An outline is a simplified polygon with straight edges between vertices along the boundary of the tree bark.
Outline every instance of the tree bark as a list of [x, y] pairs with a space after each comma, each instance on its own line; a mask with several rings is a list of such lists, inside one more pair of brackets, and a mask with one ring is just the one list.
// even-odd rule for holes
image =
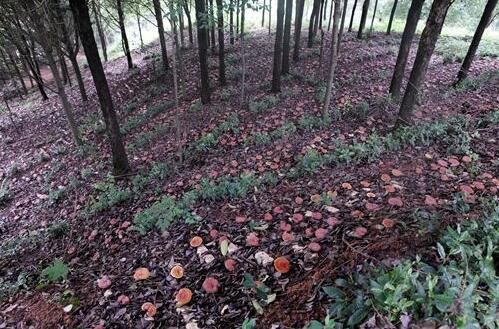
[[272, 17], [272, 13], [271, 15], [272, 9], [272, 0], [269, 0], [269, 5], [268, 22], [268, 29], [269, 35], [271, 35]]
[[352, 32], [353, 23], [355, 12], [357, 5], [358, 0], [355, 0], [353, 6], [351, 14], [351, 17], [349, 25], [348, 32]]
[[280, 92], [281, 88], [281, 76], [282, 54], [283, 32], [284, 6], [284, 0], [278, 0], [277, 9], [277, 15], [275, 43], [274, 47], [273, 70], [273, 75], [271, 91], [275, 93]]
[[169, 65], [165, 36], [162, 12], [160, 0], [153, 0], [153, 3], [155, 15], [157, 26], [159, 36], [162, 59], [162, 62], [163, 70], [166, 71], [169, 69]]
[[27, 90], [26, 85], [23, 78], [21, 73], [18, 67], [15, 59], [13, 55], [7, 50], [7, 54], [12, 65], [15, 73], [20, 83], [24, 94], [27, 95]]
[[176, 10], [178, 17], [179, 21], [180, 47], [179, 45], [180, 49], [186, 48], [185, 47], [185, 40], [184, 31], [185, 27], [184, 24], [184, 20], [183, 13], [181, 5], [178, 5], [177, 9]]
[[294, 62], [298, 62], [299, 60], [300, 42], [301, 36], [303, 12], [304, 8], [304, 4], [305, 0], [295, 0], [297, 1], [295, 17], [294, 39], [294, 43], [293, 60]]
[[341, 12], [341, 0], [334, 0], [334, 13], [331, 46], [331, 54], [329, 66], [328, 79], [326, 90], [325, 103], [324, 102], [323, 114], [325, 115], [328, 113], [331, 101], [333, 83], [335, 74], [335, 68], [337, 64], [337, 58], [338, 54], [337, 47], [338, 43], [339, 27], [339, 23]]
[[392, 27], [392, 25], [394, 17], [398, 3], [398, 0], [394, 0], [394, 2], [391, 11], [388, 25], [386, 34], [389, 35], [390, 35]]
[[375, 3], [375, 5], [372, 18], [370, 27], [370, 31], [369, 34], [372, 34], [373, 30], [373, 25], [375, 20], [376, 12], [377, 12], [378, 0], [376, 0]]
[[262, 29], [265, 25], [265, 21], [266, 7], [266, 0], [264, 0], [262, 12], [262, 16], [261, 25]]
[[320, 0], [314, 0], [313, 5], [313, 7], [309, 23], [309, 27], [308, 38], [307, 47], [310, 48], [313, 46], [314, 39], [316, 34], [315, 33], [315, 23], [316, 19], [315, 19], [318, 14], [320, 4]]
[[362, 12], [360, 24], [357, 36], [358, 39], [362, 39], [363, 37], [363, 33], [366, 23], [369, 7], [370, 0], [364, 0], [363, 6], [362, 8]]
[[226, 84], [225, 68], [224, 51], [224, 32], [223, 9], [223, 0], [216, 0], [217, 8], [218, 35], [218, 43], [219, 47], [218, 51], [219, 63], [219, 82], [222, 87]]
[[116, 4], [117, 8], [119, 25], [121, 34], [122, 41], [122, 45], [125, 55], [127, 59], [128, 68], [131, 69], [133, 68], [133, 64], [130, 50], [124, 22], [124, 14], [122, 4], [122, 0], [116, 0]]
[[202, 104], [206, 104], [210, 103], [209, 78], [207, 59], [208, 40], [205, 3], [204, 0], [195, 0], [196, 16], [197, 33], [198, 45], [199, 61], [200, 65], [201, 87], [201, 100]]
[[415, 107], [418, 95], [423, 85], [430, 59], [441, 31], [447, 12], [453, 0], [434, 0], [424, 29], [421, 36], [415, 61], [400, 108], [396, 126], [403, 125], [412, 124], [412, 114]]
[[108, 137], [111, 147], [112, 155], [113, 175], [123, 175], [129, 171], [129, 165], [118, 122], [109, 88], [100, 57], [92, 28], [88, 9], [86, 1], [74, 0], [70, 0], [70, 4], [78, 29], [88, 63], [96, 89], [98, 97], [105, 123]]
[[291, 26], [292, 14], [293, 4], [293, 0], [286, 0], [286, 9], [284, 27], [283, 44], [282, 63], [282, 67], [281, 74], [289, 74], [289, 60], [290, 48]]
[[140, 49], [142, 50], [144, 47], [144, 43], [142, 33], [142, 29], [140, 20], [140, 16], [138, 12], [136, 12], [136, 19], [138, 28], [140, 43]]
[[240, 19], [240, 0], [236, 0], [236, 35], [240, 34], [239, 33], [240, 22], [239, 17]]
[[105, 35], [103, 31], [100, 19], [100, 10], [98, 11], [95, 4], [96, 0], [92, 0], [92, 10], [94, 15], [97, 28], [101, 45], [102, 52], [104, 57], [104, 61], [106, 62], [108, 61], [107, 48], [106, 42]]
[[494, 10], [499, 0], [488, 0], [478, 26], [476, 30], [461, 67], [457, 75], [456, 81], [453, 86], [455, 86], [462, 82], [468, 75], [468, 73], [474, 58], [484, 32], [487, 27], [491, 21]]
[[401, 87], [408, 58], [412, 42], [420, 16], [423, 4], [425, 0], [413, 0], [409, 9], [404, 30], [401, 41], [396, 63], [390, 85], [389, 92], [393, 100], [399, 100]]

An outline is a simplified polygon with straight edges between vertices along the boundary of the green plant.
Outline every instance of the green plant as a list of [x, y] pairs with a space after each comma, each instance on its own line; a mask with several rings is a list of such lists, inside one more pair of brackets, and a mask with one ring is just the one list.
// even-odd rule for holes
[[299, 119], [298, 126], [300, 129], [307, 130], [311, 130], [319, 128], [324, 128], [328, 127], [331, 123], [331, 119], [329, 115], [314, 116], [304, 115]]
[[251, 113], [257, 114], [262, 113], [266, 110], [270, 108], [275, 107], [279, 102], [279, 98], [273, 95], [267, 95], [259, 101], [250, 101], [249, 104], [249, 109]]
[[69, 269], [68, 265], [64, 263], [61, 259], [55, 259], [52, 264], [42, 270], [41, 275], [42, 277], [50, 282], [56, 282], [60, 280], [66, 280], [69, 273]]
[[336, 322], [333, 320], [331, 318], [329, 314], [328, 313], [324, 320], [324, 323], [322, 323], [316, 320], [313, 320], [309, 323], [308, 328], [309, 329], [335, 329], [336, 327]]
[[0, 207], [4, 206], [10, 199], [11, 195], [10, 197], [9, 185], [6, 177], [1, 183], [0, 186]]
[[132, 195], [132, 191], [129, 189], [122, 189], [111, 183], [102, 182], [95, 185], [95, 189], [100, 190], [100, 192], [96, 198], [92, 198], [91, 200], [85, 209], [84, 214], [87, 217], [103, 211], [121, 203], [129, 199]]
[[329, 312], [333, 319], [350, 327], [356, 326], [373, 313], [384, 315], [391, 321], [397, 321], [402, 314], [407, 314], [415, 321], [432, 318], [443, 324], [464, 328], [496, 328], [499, 324], [497, 316], [497, 308], [499, 304], [499, 278], [495, 268], [499, 251], [499, 202], [493, 199], [486, 207], [490, 212], [484, 214], [484, 219], [475, 221], [467, 221], [454, 227], [447, 227], [436, 245], [439, 260], [436, 267], [425, 263], [418, 257], [414, 260], [405, 261], [391, 268], [366, 269], [368, 275], [358, 272], [348, 277], [336, 279], [333, 285], [324, 287], [324, 293], [333, 300]]
[[252, 329], [256, 327], [256, 319], [245, 319], [243, 323], [241, 328], [244, 329]]
[[69, 233], [70, 227], [69, 223], [65, 220], [61, 220], [53, 223], [47, 229], [48, 236], [53, 239], [61, 238], [61, 237], [65, 236]]

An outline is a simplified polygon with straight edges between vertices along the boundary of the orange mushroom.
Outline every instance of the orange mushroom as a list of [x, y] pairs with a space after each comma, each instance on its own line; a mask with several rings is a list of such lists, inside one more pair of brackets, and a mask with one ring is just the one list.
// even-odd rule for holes
[[181, 288], [177, 293], [175, 297], [175, 298], [177, 302], [177, 307], [179, 307], [187, 304], [191, 301], [192, 297], [192, 291], [188, 288]]
[[203, 242], [203, 240], [202, 238], [198, 236], [194, 236], [190, 241], [190, 246], [195, 248], [200, 246]]
[[147, 302], [142, 305], [141, 309], [146, 312], [147, 316], [152, 317], [157, 313], [157, 309], [155, 305], [149, 302]]
[[137, 268], [135, 271], [133, 276], [136, 281], [149, 279], [148, 278], [150, 277], [150, 272], [147, 268], [141, 267], [143, 268]]
[[178, 265], [176, 265], [172, 267], [170, 271], [170, 275], [175, 278], [178, 279], [182, 278], [184, 274], [184, 270], [183, 270], [182, 266]]
[[290, 263], [286, 257], [281, 256], [281, 257], [276, 258], [274, 261], [274, 266], [277, 271], [284, 274], [285, 273], [289, 272], [290, 268]]

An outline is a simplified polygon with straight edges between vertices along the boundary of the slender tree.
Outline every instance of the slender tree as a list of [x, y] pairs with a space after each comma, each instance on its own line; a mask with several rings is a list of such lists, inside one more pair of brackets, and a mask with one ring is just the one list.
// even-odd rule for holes
[[97, 0], [93, 0], [92, 3], [92, 10], [95, 20], [96, 26], [98, 31], [99, 37], [101, 43], [101, 47], [104, 58], [104, 61], [106, 62], [108, 61], [107, 48], [106, 40], [104, 32], [102, 28], [102, 26], [100, 18], [100, 12], [97, 8], [96, 3]]
[[211, 38], [211, 49], [212, 53], [215, 53], [216, 42], [215, 31], [214, 13], [214, 9], [213, 0], [209, 0], [209, 21], [211, 32], [210, 34]]
[[373, 27], [376, 15], [378, 3], [378, 0], [375, 0], [375, 5], [372, 17], [370, 28], [369, 34], [372, 34], [373, 30]]
[[163, 68], [166, 72], [169, 68], [169, 63], [168, 59], [166, 43], [164, 27], [163, 20], [162, 10], [160, 0], [153, 0], [154, 11], [155, 15], [158, 32], [159, 36]]
[[293, 61], [296, 61], [295, 62], [299, 61], [300, 42], [301, 36], [302, 22], [304, 6], [305, 0], [297, 0], [295, 18], [294, 36], [294, 40]]
[[130, 50], [127, 36], [125, 26], [125, 20], [122, 0], [116, 0], [116, 7], [118, 14], [118, 21], [120, 29], [122, 41], [122, 46], [127, 60], [128, 68], [131, 69], [133, 68], [133, 63]]
[[413, 0], [409, 9], [404, 30], [401, 41], [396, 63], [390, 85], [389, 92], [393, 100], [398, 100], [400, 97], [400, 92], [403, 78], [409, 54], [412, 42], [420, 16], [423, 5], [425, 0]]
[[337, 49], [339, 32], [339, 23], [341, 12], [341, 0], [334, 0], [334, 7], [333, 26], [332, 33], [331, 48], [329, 65], [328, 76], [328, 80], [326, 90], [325, 101], [323, 111], [324, 116], [328, 113], [331, 101], [332, 90], [335, 73], [335, 68], [337, 64], [337, 59], [338, 53]]
[[272, 19], [271, 21], [272, 15], [271, 16], [272, 11], [272, 0], [269, 0], [269, 4], [268, 17], [268, 31], [270, 36], [271, 34], [271, 29], [272, 23], [271, 25]]
[[355, 0], [352, 8], [351, 17], [349, 25], [348, 32], [352, 32], [353, 23], [355, 12], [357, 5], [358, 0]]
[[282, 54], [283, 32], [284, 8], [285, 5], [284, 0], [278, 0], [277, 9], [277, 13], [276, 32], [274, 49], [273, 68], [273, 75], [271, 91], [276, 93], [281, 91], [281, 76]]
[[264, 0], [262, 11], [262, 16], [261, 25], [262, 29], [265, 25], [265, 21], [266, 7], [266, 0]]
[[357, 34], [357, 38], [360, 39], [364, 38], [363, 37], [363, 34], [366, 23], [368, 12], [369, 8], [370, 0], [364, 0], [362, 11], [361, 19], [359, 29]]
[[424, 29], [421, 36], [416, 57], [402, 102], [400, 108], [396, 126], [412, 124], [412, 115], [418, 95], [423, 85], [430, 59], [432, 55], [443, 25], [448, 9], [454, 0], [434, 0]]
[[457, 85], [464, 80], [467, 76], [472, 63], [481, 40], [484, 32], [487, 27], [490, 23], [493, 16], [494, 10], [499, 0], [488, 0], [479, 23], [475, 32], [472, 40], [457, 76], [456, 81], [453, 85]]
[[392, 27], [392, 25], [396, 10], [398, 4], [398, 0], [394, 0], [394, 2], [391, 11], [389, 20], [386, 34], [389, 35], [390, 35]]
[[316, 16], [317, 18], [319, 13], [320, 1], [322, 0], [314, 0], [313, 4], [313, 8], [312, 10], [310, 19], [309, 24], [308, 38], [307, 47], [310, 48], [313, 46], [314, 39], [316, 35], [316, 28], [315, 30], [316, 22]]
[[207, 25], [207, 14], [204, 0], [195, 0], [196, 18], [197, 33], [198, 45], [198, 49], [200, 69], [201, 85], [201, 100], [202, 104], [206, 104], [210, 103], [209, 78], [207, 58], [208, 44]]
[[224, 32], [223, 9], [223, 0], [216, 0], [217, 8], [217, 12], [218, 34], [218, 43], [219, 47], [218, 51], [219, 61], [219, 82], [222, 87], [226, 84], [225, 67], [225, 62], [224, 55], [225, 57], [224, 51], [225, 53], [224, 46]]
[[107, 134], [111, 148], [112, 156], [113, 171], [114, 175], [124, 175], [129, 169], [129, 165], [118, 122], [111, 95], [98, 50], [91, 24], [88, 7], [86, 1], [78, 0], [70, 0], [70, 5], [77, 24], [84, 50], [95, 86], [106, 128]]
[[234, 18], [233, 20], [234, 12], [234, 0], [230, 0], [229, 9], [229, 26], [230, 44], [233, 45], [234, 45]]
[[283, 46], [282, 63], [282, 67], [281, 74], [289, 74], [289, 61], [290, 49], [291, 27], [292, 14], [293, 4], [293, 0], [286, 0], [285, 19], [284, 25]]
[[344, 26], [346, 18], [347, 10], [348, 0], [344, 0], [343, 9], [341, 17], [341, 23], [339, 31], [338, 40], [337, 50], [339, 55], [341, 41], [343, 36], [344, 30]]
[[188, 23], [189, 41], [192, 46], [193, 43], [193, 35], [192, 22], [189, 7], [187, 0], [182, 0], [182, 3], [181, 3], [186, 15]]

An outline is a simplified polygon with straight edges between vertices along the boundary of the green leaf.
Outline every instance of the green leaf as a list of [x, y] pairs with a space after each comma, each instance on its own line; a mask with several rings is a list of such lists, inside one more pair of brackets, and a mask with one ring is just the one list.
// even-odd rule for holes
[[229, 243], [227, 239], [226, 239], [222, 241], [220, 245], [220, 249], [223, 256], [226, 256], [228, 252], [228, 249]]
[[257, 313], [261, 315], [264, 312], [262, 307], [261, 306], [257, 301], [258, 300], [253, 299], [252, 302], [252, 304], [255, 309]]
[[329, 286], [325, 287], [323, 287], [323, 291], [330, 297], [336, 299], [342, 300], [345, 296], [343, 292], [339, 289], [335, 287]]
[[440, 257], [440, 258], [444, 259], [446, 255], [445, 251], [443, 247], [440, 243], [437, 243], [437, 250]]
[[242, 329], [253, 329], [256, 325], [256, 319], [245, 319], [242, 325]]
[[61, 279], [63, 280], [67, 279], [68, 274], [69, 272], [69, 268], [63, 261], [59, 259], [55, 259], [52, 265], [49, 266], [44, 269], [41, 273], [42, 277], [46, 279], [51, 282], [55, 282]]
[[245, 273], [244, 275], [243, 286], [246, 288], [254, 288], [256, 285], [254, 279], [252, 275], [248, 273]]
[[316, 320], [313, 320], [309, 323], [308, 328], [309, 329], [323, 329], [323, 324], [320, 322]]

